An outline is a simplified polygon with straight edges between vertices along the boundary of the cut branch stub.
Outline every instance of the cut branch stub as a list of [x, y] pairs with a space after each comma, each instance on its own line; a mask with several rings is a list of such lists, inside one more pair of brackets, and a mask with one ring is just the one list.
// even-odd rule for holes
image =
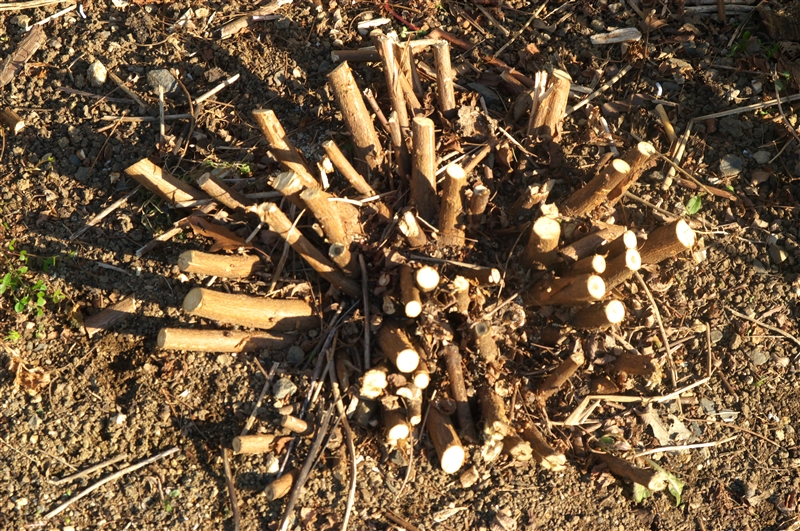
[[295, 468], [271, 482], [265, 489], [264, 493], [268, 503], [284, 497], [290, 492], [294, 483], [300, 475], [300, 469]]
[[462, 367], [462, 358], [457, 346], [450, 344], [444, 347], [444, 352], [450, 384], [451, 395], [456, 404], [456, 413], [461, 437], [465, 439], [468, 443], [477, 443], [477, 434], [471, 414]]
[[318, 183], [309, 170], [303, 157], [291, 141], [276, 116], [273, 110], [257, 109], [252, 112], [253, 117], [270, 145], [272, 155], [287, 169], [297, 174], [304, 188], [310, 187]]
[[420, 362], [420, 357], [405, 331], [401, 328], [399, 324], [391, 322], [385, 322], [378, 333], [377, 339], [380, 347], [386, 356], [395, 366], [401, 373], [412, 373], [418, 366]]
[[479, 355], [489, 367], [495, 370], [499, 370], [500, 366], [500, 352], [492, 334], [492, 327], [488, 322], [480, 321], [474, 325], [474, 333]]
[[638, 467], [632, 463], [624, 459], [607, 454], [595, 454], [600, 460], [608, 465], [610, 471], [615, 475], [641, 485], [654, 492], [664, 490], [667, 486], [667, 480], [663, 473]]
[[388, 37], [384, 35], [377, 35], [375, 38], [375, 43], [382, 60], [386, 83], [393, 111], [396, 113], [397, 121], [401, 128], [408, 128], [410, 122], [408, 113], [401, 84], [401, 75], [395, 55], [395, 49], [394, 42]]
[[566, 458], [564, 454], [552, 448], [541, 433], [534, 425], [529, 423], [522, 432], [522, 437], [532, 445], [533, 456], [542, 467], [549, 470], [558, 471], [565, 469]]
[[433, 224], [437, 223], [438, 211], [436, 185], [435, 125], [431, 119], [423, 117], [414, 117], [411, 126], [413, 144], [412, 159], [411, 194], [411, 199], [417, 210], [418, 215], [427, 222]]
[[398, 228], [405, 237], [412, 248], [422, 247], [427, 244], [427, 238], [420, 226], [413, 212], [408, 209], [398, 221]]
[[[300, 197], [301, 192], [308, 188], [303, 182], [299, 175], [293, 171], [288, 171], [279, 173], [271, 179], [269, 184], [277, 191], [283, 195], [287, 199], [300, 209], [305, 209], [306, 205]], [[312, 186], [318, 186], [315, 182]]]
[[329, 258], [344, 272], [351, 278], [359, 278], [361, 271], [358, 263], [357, 254], [352, 253], [346, 245], [334, 243], [329, 246], [328, 254]]
[[[366, 180], [351, 164], [335, 143], [331, 140], [324, 141], [322, 146], [333, 164], [357, 192], [367, 198], [370, 198], [378, 195], [376, 191], [370, 186]], [[392, 215], [388, 207], [380, 200], [368, 202], [367, 207], [374, 209], [379, 216], [385, 220], [391, 219]]]
[[635, 232], [627, 229], [622, 235], [611, 241], [599, 246], [596, 253], [605, 255], [610, 259], [616, 257], [627, 249], [638, 249], [638, 239]]
[[622, 181], [613, 188], [608, 194], [608, 199], [609, 205], [613, 206], [623, 197], [625, 193], [639, 178], [648, 167], [651, 160], [656, 155], [657, 151], [652, 144], [645, 142], [640, 142], [633, 148], [624, 154], [622, 158], [630, 167], [630, 171]]
[[432, 291], [438, 287], [441, 278], [439, 272], [434, 268], [430, 266], [423, 266], [416, 271], [415, 277], [416, 283], [420, 290], [427, 293]]
[[183, 252], [178, 258], [177, 265], [182, 272], [194, 273], [232, 279], [241, 279], [249, 277], [262, 267], [260, 257], [249, 255], [221, 255], [192, 250]]
[[174, 204], [209, 198], [206, 194], [166, 172], [146, 158], [140, 160], [125, 169], [126, 174], [155, 194]]
[[361, 288], [359, 284], [346, 276], [340, 271], [297, 229], [275, 203], [265, 203], [258, 206], [257, 211], [262, 221], [268, 224], [270, 228], [288, 243], [317, 273], [343, 292], [352, 297], [361, 297]]
[[522, 261], [524, 266], [531, 267], [537, 263], [547, 267], [551, 265], [557, 256], [557, 249], [561, 231], [561, 225], [557, 221], [549, 217], [540, 217], [534, 223], [531, 229], [528, 241], [524, 250]]
[[572, 265], [569, 269], [567, 275], [570, 276], [588, 273], [601, 274], [606, 270], [607, 266], [606, 260], [604, 256], [597, 254], [580, 260]]
[[461, 247], [465, 242], [462, 193], [467, 181], [467, 176], [463, 168], [456, 164], [449, 164], [446, 168], [439, 217], [440, 243], [445, 246]]
[[398, 396], [385, 396], [380, 401], [381, 405], [382, 419], [385, 431], [386, 441], [389, 445], [395, 445], [399, 440], [408, 438], [410, 434], [410, 429], [409, 424], [406, 419], [406, 413], [400, 404]]
[[372, 172], [376, 172], [382, 161], [383, 154], [380, 142], [371, 117], [364, 102], [350, 68], [347, 62], [343, 62], [327, 75], [336, 100], [346, 126], [352, 137], [355, 145], [356, 157], [361, 164]]
[[577, 261], [593, 254], [600, 246], [616, 239], [626, 231], [624, 226], [605, 224], [604, 226], [569, 245], [563, 247], [558, 251], [561, 256], [570, 261]]
[[549, 138], [556, 141], [560, 135], [560, 127], [565, 115], [568, 97], [572, 81], [568, 73], [559, 69], [554, 69], [548, 88], [549, 94], [542, 100], [538, 104], [530, 119], [528, 131], [533, 138]]
[[453, 71], [451, 66], [450, 49], [450, 44], [446, 41], [440, 41], [433, 46], [433, 52], [435, 64], [437, 83], [437, 97], [439, 105], [439, 111], [447, 118], [451, 118], [456, 105], [453, 82]]
[[622, 322], [625, 316], [625, 308], [622, 302], [616, 300], [612, 300], [607, 302], [596, 303], [586, 308], [582, 309], [576, 314], [571, 323], [575, 328], [588, 329], [602, 329]]
[[208, 319], [243, 326], [284, 331], [289, 330], [309, 330], [319, 326], [319, 317], [315, 316], [313, 307], [304, 301], [298, 300], [289, 300], [269, 299], [239, 294], [229, 294], [202, 288], [194, 288], [184, 297], [183, 308], [187, 313]]
[[442, 470], [450, 474], [456, 473], [463, 465], [465, 458], [465, 451], [449, 417], [442, 414], [435, 406], [431, 406], [429, 412], [426, 426], [437, 453]]
[[419, 290], [414, 281], [414, 273], [411, 265], [403, 264], [400, 270], [400, 280], [401, 296], [404, 306], [406, 316], [410, 318], [415, 318], [419, 316], [422, 311], [422, 305]]
[[[162, 328], [159, 332], [157, 338], [157, 347], [166, 350], [181, 350], [203, 352], [229, 352], [233, 353], [286, 348], [293, 343], [294, 338], [290, 336], [284, 336], [263, 332], [254, 331], [212, 330], [202, 330], [175, 328]], [[313, 319], [318, 325], [318, 318]]]
[[215, 177], [210, 173], [205, 173], [197, 179], [197, 185], [213, 199], [231, 210], [244, 210], [245, 208], [254, 204], [254, 202], [239, 192], [233, 189]]
[[632, 249], [626, 249], [625, 252], [619, 255], [608, 262], [606, 270], [602, 276], [606, 284], [606, 290], [610, 291], [623, 282], [629, 279], [642, 265], [641, 257], [639, 251]]
[[657, 264], [682, 252], [689, 249], [694, 245], [696, 237], [694, 232], [685, 220], [680, 219], [672, 222], [655, 230], [649, 234], [647, 239], [640, 249], [641, 261], [642, 265], [652, 265]]
[[0, 113], [0, 123], [4, 124], [15, 134], [20, 133], [26, 125], [24, 120], [11, 108], [4, 108]]
[[543, 281], [531, 287], [527, 292], [522, 294], [525, 304], [542, 306], [551, 305], [579, 305], [602, 299], [606, 292], [606, 286], [602, 277], [592, 274], [579, 275]]
[[275, 434], [253, 434], [251, 435], [245, 435], [234, 437], [232, 441], [232, 446], [234, 453], [238, 455], [243, 454], [258, 454], [267, 452], [272, 449], [275, 437]]
[[323, 190], [318, 185], [307, 189], [300, 193], [300, 199], [305, 203], [312, 213], [322, 226], [322, 230], [330, 243], [345, 245], [349, 244], [349, 239], [346, 233], [343, 221], [336, 207], [336, 204], [330, 201], [331, 195]]
[[580, 344], [576, 342], [570, 355], [559, 364], [556, 368], [541, 384], [537, 390], [537, 394], [542, 398], [545, 399], [556, 393], [561, 387], [577, 370], [585, 361], [584, 355]]
[[478, 387], [477, 392], [481, 408], [483, 423], [483, 434], [485, 443], [489, 443], [492, 441], [501, 441], [511, 430], [505, 408], [502, 398], [497, 395], [490, 386], [484, 383]]
[[562, 205], [562, 209], [567, 215], [576, 217], [589, 214], [607, 198], [608, 193], [627, 177], [630, 171], [630, 166], [623, 159], [615, 159], [587, 184], [573, 193]]

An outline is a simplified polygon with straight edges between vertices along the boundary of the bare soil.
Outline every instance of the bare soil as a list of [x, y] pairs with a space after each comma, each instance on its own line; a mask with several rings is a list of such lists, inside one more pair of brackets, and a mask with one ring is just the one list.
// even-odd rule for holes
[[[370, 45], [356, 30], [357, 21], [388, 14], [378, 3], [297, 2], [231, 39], [220, 42], [215, 28], [256, 6], [241, 1], [153, 3], [90, 0], [82, 4], [86, 19], [74, 11], [44, 25], [45, 41], [20, 74], [1, 90], [2, 107], [12, 107], [28, 124], [20, 134], [7, 133], [0, 161], [0, 275], [12, 274], [26, 287], [0, 296], [0, 485], [0, 529], [233, 529], [220, 451], [240, 432], [265, 381], [252, 356], [160, 351], [154, 341], [160, 327], [197, 322], [179, 309], [186, 292], [210, 279], [181, 275], [174, 265], [181, 251], [207, 248], [209, 241], [188, 231], [138, 259], [135, 251], [187, 214], [142, 191], [78, 239], [70, 239], [90, 218], [135, 187], [122, 170], [145, 156], [169, 166], [176, 175], [190, 175], [207, 162], [238, 165], [242, 177], [255, 178], [248, 191], [267, 191], [266, 178], [280, 171], [250, 116], [252, 109], [273, 108], [294, 142], [315, 162], [325, 137], [347, 140], [324, 76], [335, 66], [330, 51]], [[595, 424], [574, 430], [553, 425], [548, 437], [567, 452], [569, 467], [557, 473], [506, 458], [482, 464], [478, 446], [467, 452], [481, 479], [468, 489], [442, 471], [428, 438], [415, 447], [412, 478], [402, 491], [408, 455], [385, 447], [379, 428], [357, 427], [358, 481], [352, 530], [413, 529], [780, 530], [794, 523], [800, 478], [798, 344], [727, 310], [731, 309], [798, 337], [798, 212], [800, 154], [795, 105], [785, 103], [782, 116], [775, 107], [695, 123], [683, 166], [704, 183], [734, 191], [736, 202], [702, 193], [702, 207], [690, 216], [685, 209], [698, 190], [661, 187], [667, 166], [648, 172], [631, 191], [664, 210], [695, 220], [708, 257], [698, 264], [688, 254], [645, 273], [673, 347], [679, 388], [705, 376], [709, 349], [731, 389], [717, 375], [685, 397], [680, 411], [674, 401], [653, 407], [668, 428], [681, 421], [690, 434], [675, 444], [737, 439], [709, 448], [659, 454], [654, 459], [686, 484], [680, 504], [664, 491], [637, 503], [630, 487], [588, 456], [586, 448], [641, 451], [661, 445], [635, 407], [606, 405], [594, 413]], [[592, 103], [602, 106], [621, 150], [635, 143], [632, 132], [668, 153], [670, 145], [655, 115], [653, 98], [662, 99], [679, 136], [692, 118], [774, 99], [777, 79], [783, 95], [796, 93], [790, 43], [777, 44], [756, 16], [683, 13], [675, 1], [578, 1], [545, 4], [539, 17], [498, 57], [530, 76], [543, 63], [565, 68], [577, 84], [603, 83], [629, 62], [633, 70]], [[517, 161], [496, 184], [492, 218], [464, 259], [501, 268], [508, 278], [504, 290], [487, 292], [487, 306], [509, 295], [524, 281], [510, 259], [523, 219], [504, 219], [505, 208], [535, 179], [558, 179], [551, 199], [561, 199], [587, 179], [609, 146], [592, 132], [587, 112], [577, 111], [564, 123], [564, 159]], [[193, 97], [237, 73], [240, 79], [207, 102], [182, 161], [157, 149], [158, 123], [103, 121], [106, 116], [148, 116], [109, 80], [101, 87], [90, 84], [87, 69], [97, 58], [152, 104], [158, 101], [146, 77], [153, 69], [172, 68]], [[668, 369], [649, 300], [634, 281], [622, 288], [630, 314], [617, 336], [570, 332], [599, 346], [585, 370], [547, 404], [550, 421], [563, 420], [589, 391], [588, 382], [623, 346], [620, 336]], [[552, 349], [539, 346], [544, 326], [560, 317], [530, 308], [524, 327], [497, 312], [493, 325], [503, 329], [508, 388], [534, 386], [555, 364], [570, 341]], [[296, 529], [338, 529], [347, 496], [347, 474], [338, 431], [298, 502]], [[391, 6], [410, 23], [425, 29], [440, 27], [472, 42], [490, 56], [509, 40], [472, 4], [414, 2]], [[275, 529], [283, 514], [283, 501], [267, 503], [261, 492], [272, 479], [267, 456], [237, 456], [232, 460], [243, 529]], [[101, 488], [51, 519], [42, 517], [108, 472], [55, 486], [51, 481], [124, 453], [129, 456], [112, 470], [175, 446], [178, 453]], [[457, 83], [482, 92], [488, 108], [503, 115], [513, 101], [492, 69], [470, 53], [453, 53], [474, 68]], [[24, 28], [64, 7], [0, 12], [0, 58], [9, 56], [24, 36]], [[89, 339], [79, 322], [128, 295], [138, 300], [136, 315]], [[593, 46], [589, 36], [619, 27], [644, 26], [629, 4], [655, 10], [639, 43]], [[257, 354], [265, 369], [280, 360], [280, 373], [300, 388], [288, 402], [303, 401], [311, 371], [308, 365], [293, 365], [284, 351]], [[541, 5], [512, 1], [488, 10], [514, 35]], [[291, 256], [278, 287], [285, 292], [321, 294], [297, 257]], [[47, 373], [51, 382], [34, 394], [20, 388], [10, 367], [15, 356]], [[664, 222], [660, 211], [626, 198], [619, 210], [629, 225], [647, 228]], [[383, 73], [375, 63], [353, 64], [360, 82], [374, 89], [387, 110]], [[625, 393], [653, 396], [673, 391], [668, 375], [656, 382], [630, 377]], [[247, 283], [216, 281], [228, 290], [264, 294], [270, 285], [270, 267]], [[340, 342], [356, 357], [361, 350], [363, 315], [344, 328]], [[253, 431], [275, 431], [275, 400], [268, 395]], [[14, 306], [39, 280], [47, 297], [40, 316], [33, 305]], [[182, 87], [167, 97], [167, 115], [192, 112]], [[542, 412], [515, 401], [515, 415], [543, 420]], [[310, 353], [321, 331], [299, 337], [296, 344]], [[167, 132], [180, 142], [188, 121], [174, 121]], [[289, 466], [301, 466], [309, 443], [300, 442]], [[274, 265], [283, 246], [264, 241]], [[174, 25], [189, 8], [194, 10], [187, 26]], [[404, 25], [390, 14], [392, 29], [403, 33]], [[723, 159], [739, 169], [725, 174]], [[440, 366], [432, 389], [443, 380]], [[255, 227], [236, 226], [245, 235]]]

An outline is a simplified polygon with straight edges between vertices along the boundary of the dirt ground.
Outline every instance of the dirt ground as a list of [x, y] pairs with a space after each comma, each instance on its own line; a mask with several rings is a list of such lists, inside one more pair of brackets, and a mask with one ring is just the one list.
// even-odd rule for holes
[[[0, 529], [234, 529], [220, 451], [241, 431], [265, 382], [254, 358], [267, 370], [279, 360], [279, 374], [299, 387], [286, 403], [303, 401], [313, 365], [297, 364], [288, 350], [244, 355], [162, 351], [155, 346], [159, 328], [199, 322], [180, 310], [186, 292], [210, 279], [182, 274], [174, 264], [181, 251], [207, 248], [210, 241], [186, 231], [138, 259], [135, 252], [187, 214], [141, 190], [96, 226], [71, 239], [91, 218], [135, 187], [123, 170], [145, 156], [187, 177], [209, 162], [235, 165], [251, 192], [268, 191], [267, 177], [280, 171], [251, 116], [252, 109], [273, 108], [294, 142], [312, 162], [319, 160], [324, 138], [347, 141], [339, 115], [325, 77], [335, 65], [330, 52], [370, 45], [356, 23], [385, 15], [402, 38], [418, 38], [437, 26], [471, 42], [489, 56], [522, 31], [498, 57], [530, 77], [543, 64], [567, 69], [577, 85], [598, 87], [630, 63], [632, 70], [588, 106], [570, 115], [564, 126], [564, 160], [515, 161], [497, 182], [493, 202], [495, 220], [535, 178], [558, 180], [550, 199], [562, 199], [585, 180], [609, 148], [595, 133], [589, 107], [599, 106], [621, 151], [636, 143], [630, 132], [668, 153], [671, 145], [653, 111], [660, 100], [680, 136], [691, 119], [766, 101], [797, 93], [793, 59], [798, 45], [771, 38], [759, 17], [732, 9], [722, 23], [714, 12], [693, 14], [666, 0], [507, 1], [499, 8], [486, 5], [497, 26], [474, 3], [297, 1], [228, 40], [218, 39], [218, 27], [256, 6], [247, 2], [87, 0], [77, 9], [43, 25], [43, 44], [11, 82], [0, 89], [1, 107], [14, 109], [27, 123], [18, 135], [7, 130], [0, 160], [0, 273], [8, 287], [0, 298]], [[679, 504], [665, 490], [637, 503], [630, 484], [615, 477], [588, 454], [590, 447], [637, 452], [664, 445], [643, 419], [644, 406], [607, 404], [593, 413], [594, 423], [575, 430], [559, 425], [589, 391], [589, 381], [626, 343], [654, 357], [662, 378], [629, 377], [627, 395], [657, 396], [673, 391], [657, 323], [645, 292], [632, 280], [621, 289], [631, 314], [615, 334], [569, 333], [597, 345], [588, 364], [545, 408], [552, 424], [547, 436], [567, 454], [568, 468], [558, 473], [507, 458], [483, 464], [479, 447], [468, 448], [468, 464], [476, 466], [480, 479], [468, 488], [440, 470], [432, 443], [425, 437], [414, 449], [413, 473], [404, 489], [408, 455], [385, 447], [379, 428], [355, 427], [358, 477], [351, 530], [417, 529], [794, 530], [800, 477], [798, 345], [799, 245], [800, 150], [795, 103], [695, 121], [682, 166], [707, 185], [731, 192], [736, 201], [677, 184], [661, 189], [668, 166], [659, 164], [630, 190], [651, 206], [626, 198], [619, 209], [629, 226], [647, 227], [662, 223], [669, 212], [692, 220], [707, 255], [698, 263], [688, 253], [644, 273], [672, 345], [679, 388], [705, 377], [709, 351], [717, 362], [711, 379], [676, 401], [653, 406], [676, 445], [723, 442], [715, 446], [649, 456], [685, 484]], [[557, 362], [570, 340], [555, 348], [540, 347], [544, 328], [560, 317], [530, 307], [524, 327], [496, 315], [494, 325], [503, 330], [509, 389], [532, 387]], [[338, 430], [298, 499], [296, 529], [338, 529], [347, 497], [347, 467]], [[277, 529], [285, 502], [267, 502], [262, 490], [274, 477], [270, 454], [232, 457], [242, 529]], [[115, 122], [114, 116], [153, 116], [158, 102], [147, 73], [172, 68], [180, 82], [166, 97], [166, 114], [193, 113], [185, 92], [195, 97], [237, 73], [240, 79], [207, 101], [180, 161], [188, 120], [168, 121], [167, 140], [178, 143], [177, 157], [158, 147], [158, 122]], [[529, 220], [512, 219], [485, 227], [465, 260], [501, 268], [507, 276], [504, 292], [487, 291], [487, 305], [508, 296], [522, 277], [509, 262], [519, 231], [506, 230]], [[453, 49], [454, 62], [473, 65], [455, 82], [483, 95], [488, 109], [503, 116], [514, 101], [496, 72], [473, 53]], [[111, 471], [174, 447], [178, 452], [100, 488], [48, 520], [46, 514], [110, 472], [106, 471], [57, 485], [54, 480], [125, 453]], [[28, 26], [69, 5], [0, 12], [0, 58], [15, 51]], [[79, 323], [126, 296], [138, 300], [135, 315], [89, 338]], [[246, 293], [266, 294], [283, 246], [263, 241], [272, 260], [261, 276], [242, 283], [217, 281], [215, 286]], [[89, 68], [97, 59], [146, 99], [151, 109], [141, 109], [109, 79], [93, 85]], [[383, 73], [375, 63], [352, 63], [358, 79], [388, 109]], [[312, 290], [301, 262], [291, 254], [278, 289], [308, 295]], [[15, 381], [14, 358], [47, 374], [49, 383], [29, 393]], [[628, 44], [593, 45], [589, 37], [621, 27], [640, 27], [642, 40]], [[348, 353], [360, 354], [363, 319], [359, 309], [340, 339]], [[256, 416], [255, 432], [275, 432], [275, 399], [269, 395]], [[321, 340], [319, 330], [298, 337], [296, 344], [307, 353]], [[300, 441], [289, 466], [302, 466], [309, 442]], [[515, 415], [542, 418], [542, 411], [516, 402]]]

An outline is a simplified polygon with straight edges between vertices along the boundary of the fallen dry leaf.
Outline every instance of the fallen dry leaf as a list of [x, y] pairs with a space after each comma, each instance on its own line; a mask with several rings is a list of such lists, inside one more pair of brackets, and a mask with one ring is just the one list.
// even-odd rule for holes
[[9, 366], [9, 371], [16, 373], [15, 384], [29, 393], [33, 395], [38, 394], [38, 392], [50, 383], [50, 375], [40, 367], [30, 367], [25, 364], [20, 357], [14, 355]]
[[212, 223], [200, 217], [194, 216], [190, 216], [187, 220], [195, 233], [209, 238], [214, 240], [214, 244], [210, 247], [209, 251], [214, 252], [222, 250], [232, 251], [241, 248], [251, 248], [252, 245], [228, 229], [220, 225]]

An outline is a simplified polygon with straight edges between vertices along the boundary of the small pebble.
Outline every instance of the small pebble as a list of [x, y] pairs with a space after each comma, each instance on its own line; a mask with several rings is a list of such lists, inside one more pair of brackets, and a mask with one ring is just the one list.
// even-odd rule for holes
[[753, 154], [753, 159], [759, 164], [765, 164], [772, 158], [769, 152], [765, 150], [760, 150]]
[[165, 69], [159, 69], [155, 70], [152, 70], [147, 73], [147, 78], [152, 88], [155, 95], [158, 95], [158, 90], [159, 86], [163, 87], [165, 95], [177, 94], [179, 89], [178, 82], [169, 70]]
[[227, 366], [231, 364], [232, 359], [230, 355], [226, 353], [217, 356], [216, 360], [217, 364], [221, 365], [222, 367]]
[[293, 346], [288, 349], [287, 354], [287, 360], [290, 364], [295, 365], [303, 362], [305, 358], [305, 352], [298, 346]]
[[748, 353], [748, 356], [755, 366], [759, 366], [765, 364], [771, 358], [768, 354], [764, 352], [759, 349], [754, 349]]
[[95, 87], [101, 87], [106, 82], [107, 76], [107, 70], [105, 66], [99, 61], [94, 61], [89, 67], [87, 71], [87, 77], [90, 84]]
[[281, 378], [273, 385], [273, 394], [274, 398], [278, 400], [282, 400], [287, 397], [293, 395], [297, 390], [297, 386], [290, 380], [286, 378]]
[[753, 263], [753, 267], [754, 271], [758, 274], [766, 274], [768, 271], [764, 264], [760, 261], [754, 258]]
[[730, 154], [723, 157], [720, 162], [720, 174], [724, 177], [729, 177], [737, 175], [743, 170], [743, 160], [739, 157]]
[[785, 250], [775, 244], [771, 244], [768, 249], [769, 253], [771, 259], [774, 264], [779, 265], [788, 259], [788, 255]]

